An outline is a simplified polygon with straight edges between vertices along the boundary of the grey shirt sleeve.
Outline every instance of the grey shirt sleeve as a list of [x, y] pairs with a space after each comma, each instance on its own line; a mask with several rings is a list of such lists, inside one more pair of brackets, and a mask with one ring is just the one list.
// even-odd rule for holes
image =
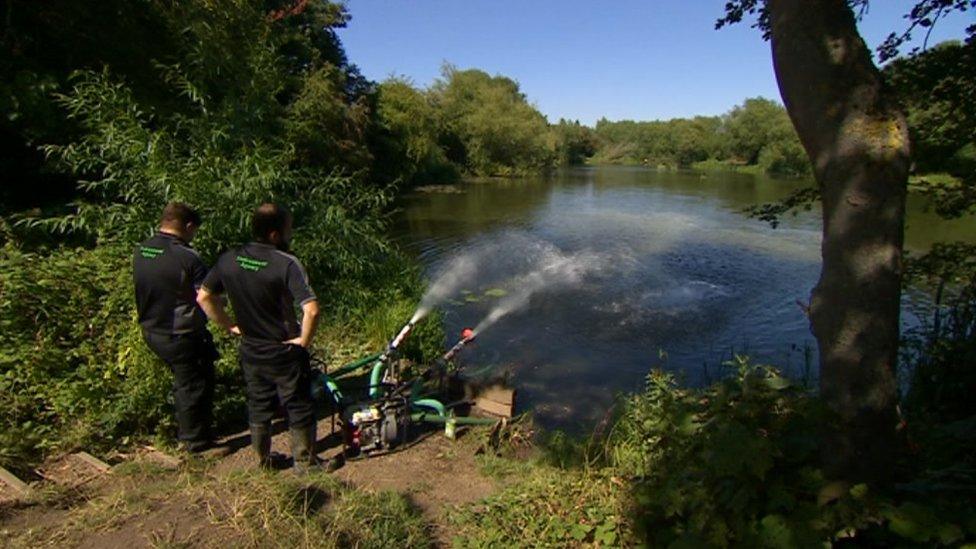
[[188, 253], [189, 259], [188, 273], [194, 288], [199, 289], [202, 285], [208, 273], [206, 266], [198, 254], [194, 252]]
[[224, 286], [220, 270], [221, 262], [219, 259], [218, 261], [210, 271], [205, 276], [200, 282], [200, 286], [204, 288], [210, 293], [219, 294], [224, 292]]
[[303, 266], [297, 261], [292, 260], [289, 264], [286, 270], [286, 285], [297, 304], [302, 305], [317, 299], [317, 298], [309, 283], [308, 276]]

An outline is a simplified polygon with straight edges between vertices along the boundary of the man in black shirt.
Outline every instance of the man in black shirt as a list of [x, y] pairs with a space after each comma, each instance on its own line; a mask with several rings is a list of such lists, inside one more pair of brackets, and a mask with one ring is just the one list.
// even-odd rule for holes
[[137, 247], [133, 261], [138, 318], [146, 342], [150, 349], [168, 365], [174, 375], [173, 392], [179, 439], [187, 450], [197, 452], [213, 447], [213, 437], [211, 429], [214, 382], [214, 362], [218, 356], [211, 336], [206, 327], [206, 318], [195, 301], [196, 291], [208, 271], [199, 255], [189, 245], [201, 222], [199, 215], [187, 205], [173, 202], [164, 207], [158, 233]]
[[[223, 254], [205, 279], [198, 293], [198, 302], [210, 318], [224, 329], [232, 329], [233, 325], [218, 296], [227, 293], [242, 336], [239, 352], [247, 388], [251, 439], [261, 467], [270, 467], [271, 421], [276, 408], [276, 395], [287, 412], [294, 465], [300, 472], [319, 463], [315, 452], [316, 420], [311, 390], [312, 375], [308, 350], [313, 340], [319, 313], [318, 303], [301, 262], [287, 252], [292, 230], [292, 217], [283, 207], [265, 203], [255, 211], [252, 220], [253, 242]], [[303, 312], [300, 324], [296, 317], [296, 306], [300, 306]]]

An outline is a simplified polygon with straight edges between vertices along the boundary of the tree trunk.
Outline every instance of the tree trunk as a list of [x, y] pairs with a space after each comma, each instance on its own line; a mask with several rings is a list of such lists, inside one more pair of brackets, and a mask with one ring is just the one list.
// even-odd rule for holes
[[900, 292], [903, 227], [909, 159], [909, 145], [906, 121], [885, 86], [857, 29], [853, 14], [845, 0], [768, 0], [773, 60], [780, 91], [788, 113], [811, 160], [822, 197], [823, 215], [822, 268], [820, 279], [811, 296], [810, 320], [820, 351], [820, 394], [836, 417], [822, 451], [827, 472], [832, 477], [851, 481], [882, 480], [890, 473], [897, 449], [895, 371], [899, 339]]

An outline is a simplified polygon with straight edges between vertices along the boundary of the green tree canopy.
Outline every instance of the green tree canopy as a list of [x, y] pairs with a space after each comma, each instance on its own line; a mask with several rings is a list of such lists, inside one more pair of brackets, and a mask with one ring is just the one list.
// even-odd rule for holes
[[918, 172], [949, 171], [961, 176], [976, 171], [976, 77], [976, 43], [947, 42], [913, 56], [896, 59], [885, 66], [883, 73], [906, 109], [913, 147], [913, 156]]
[[447, 65], [443, 70], [442, 78], [433, 85], [430, 92], [442, 118], [448, 144], [447, 150], [449, 157], [470, 172], [479, 175], [508, 175], [538, 170], [552, 165], [555, 159], [555, 145], [549, 137], [548, 125], [544, 116], [529, 103], [516, 82], [504, 76], [493, 76], [476, 69], [461, 70]]

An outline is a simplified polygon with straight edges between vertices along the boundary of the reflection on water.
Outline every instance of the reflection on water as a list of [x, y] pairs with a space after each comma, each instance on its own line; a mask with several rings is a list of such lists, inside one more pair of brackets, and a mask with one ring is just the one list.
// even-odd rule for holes
[[[485, 254], [475, 276], [442, 306], [448, 338], [483, 319], [495, 308], [534, 279], [537, 286], [528, 298], [482, 335], [462, 356], [470, 371], [509, 371], [520, 393], [519, 406], [533, 409], [538, 420], [549, 427], [584, 428], [601, 417], [617, 392], [638, 390], [651, 366], [677, 371], [688, 383], [706, 382], [733, 353], [745, 353], [799, 376], [816, 356], [804, 350], [816, 347], [798, 301], [806, 302], [819, 273], [820, 220], [817, 210], [788, 218], [775, 230], [740, 213], [748, 206], [781, 198], [806, 183], [774, 180], [742, 174], [659, 173], [641, 168], [572, 168], [548, 178], [474, 182], [405, 196], [393, 231], [408, 253], [415, 253], [433, 277], [462, 254]], [[976, 239], [976, 231], [962, 223], [943, 223], [914, 199], [910, 201], [906, 247], [919, 250], [948, 237]], [[573, 271], [572, 284], [551, 284], [526, 276], [545, 256], [560, 259], [564, 268], [584, 259], [586, 268]]]

